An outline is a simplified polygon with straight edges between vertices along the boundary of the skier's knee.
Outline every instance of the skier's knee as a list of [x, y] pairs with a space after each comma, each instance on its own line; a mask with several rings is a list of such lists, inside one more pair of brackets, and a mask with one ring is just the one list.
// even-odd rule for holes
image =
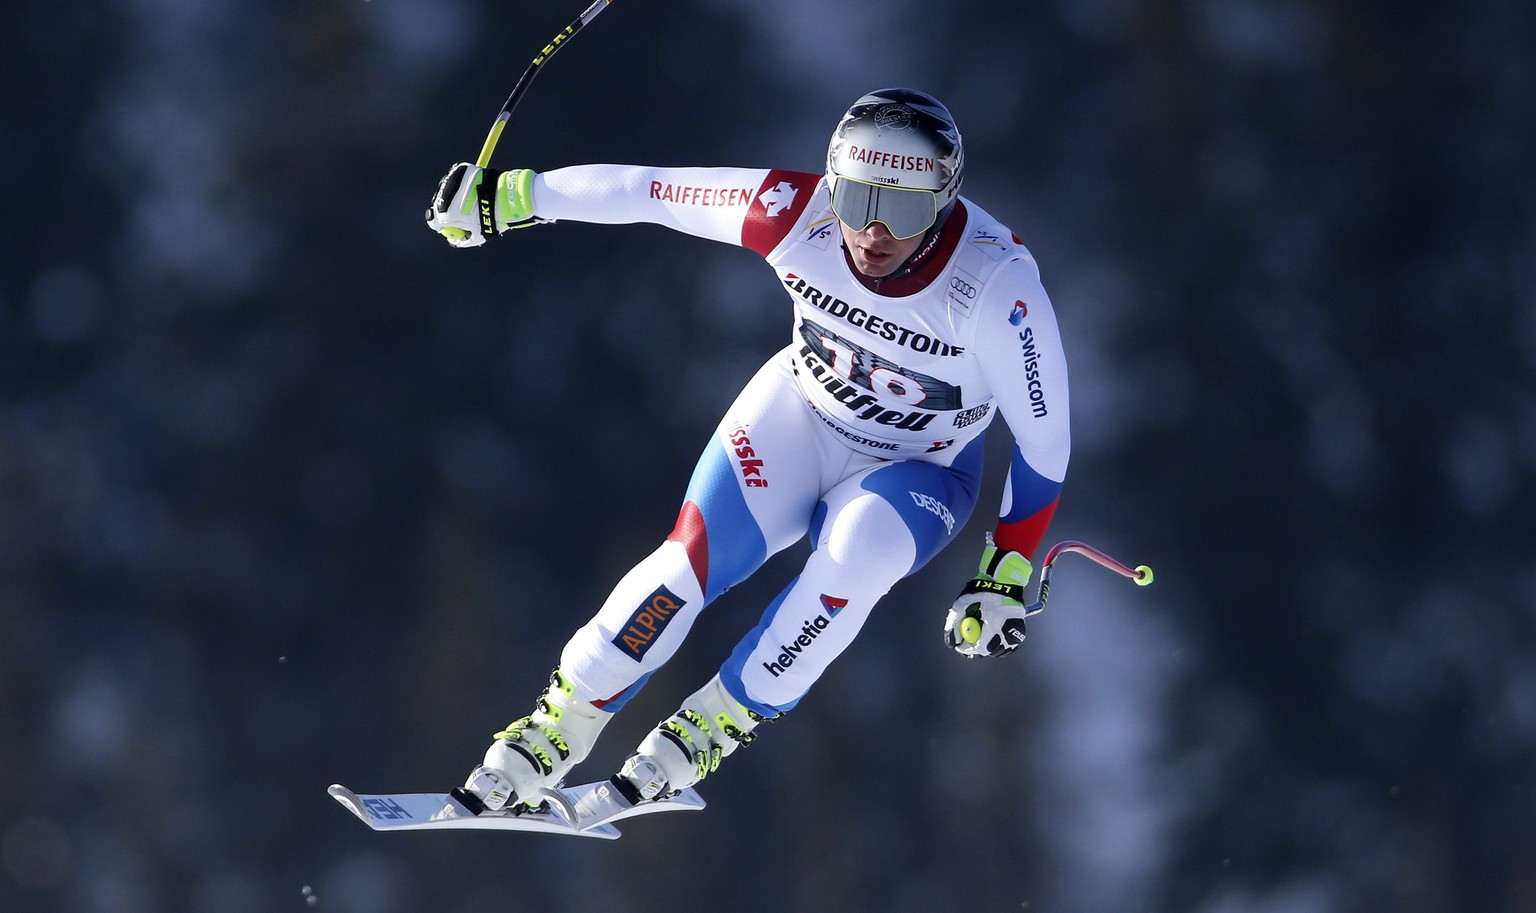
[[822, 546], [826, 559], [846, 567], [857, 567], [862, 578], [886, 581], [888, 586], [901, 579], [911, 568], [916, 552], [913, 537], [900, 517], [882, 501], [873, 509], [843, 512], [834, 522]]

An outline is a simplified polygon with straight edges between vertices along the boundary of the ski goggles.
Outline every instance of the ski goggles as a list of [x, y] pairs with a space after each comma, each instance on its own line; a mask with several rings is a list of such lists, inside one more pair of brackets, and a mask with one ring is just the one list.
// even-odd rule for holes
[[839, 221], [855, 232], [863, 231], [874, 222], [881, 222], [895, 238], [903, 240], [922, 234], [934, 224], [938, 212], [936, 192], [929, 190], [891, 187], [872, 184], [837, 175], [832, 187], [832, 209]]

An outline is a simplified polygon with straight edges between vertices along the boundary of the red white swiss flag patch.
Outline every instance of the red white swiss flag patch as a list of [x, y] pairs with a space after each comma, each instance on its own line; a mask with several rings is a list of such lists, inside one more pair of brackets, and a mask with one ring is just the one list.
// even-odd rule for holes
[[742, 227], [742, 245], [765, 257], [785, 238], [801, 216], [821, 175], [793, 171], [771, 170], [758, 189], [751, 203]]

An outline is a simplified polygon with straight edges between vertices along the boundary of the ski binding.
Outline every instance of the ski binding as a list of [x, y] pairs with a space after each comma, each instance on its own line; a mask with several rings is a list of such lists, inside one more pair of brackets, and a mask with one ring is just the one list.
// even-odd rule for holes
[[630, 804], [607, 780], [575, 786], [541, 790], [545, 803], [535, 809], [517, 813], [508, 810], [486, 811], [475, 796], [459, 788], [443, 793], [359, 794], [337, 783], [329, 788], [328, 793], [372, 828], [381, 831], [441, 829], [489, 829], [543, 832], [615, 840], [622, 834], [613, 824], [617, 820], [665, 811], [704, 809], [705, 801], [691, 788], [671, 797]]

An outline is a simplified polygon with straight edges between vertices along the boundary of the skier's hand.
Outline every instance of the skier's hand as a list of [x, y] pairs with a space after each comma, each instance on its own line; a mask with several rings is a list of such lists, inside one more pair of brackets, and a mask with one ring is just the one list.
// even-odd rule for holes
[[535, 224], [538, 220], [533, 217], [532, 184], [535, 173], [527, 168], [508, 171], [485, 169], [461, 162], [442, 178], [426, 213], [426, 224], [456, 247], [477, 247], [494, 234]]
[[967, 583], [946, 616], [944, 630], [946, 644], [967, 657], [1007, 655], [1017, 649], [1025, 637], [1024, 589], [1032, 573], [1032, 566], [1026, 557], [1016, 552], [999, 549], [993, 542], [989, 533], [976, 578]]

